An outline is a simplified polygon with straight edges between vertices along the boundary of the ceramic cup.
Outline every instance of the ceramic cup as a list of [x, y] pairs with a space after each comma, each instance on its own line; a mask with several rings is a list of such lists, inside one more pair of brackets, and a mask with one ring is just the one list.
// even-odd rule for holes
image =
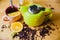
[[[13, 22], [18, 20], [22, 17], [21, 16], [20, 12], [18, 11], [18, 7], [14, 6], [13, 5], [13, 9], [10, 5], [5, 11], [5, 14], [2, 19], [5, 21], [9, 21]], [[19, 14], [18, 13], [15, 17], [14, 15], [12, 16], [7, 15], [10, 13], [15, 13], [13, 12], [17, 13], [15, 12], [19, 12]]]

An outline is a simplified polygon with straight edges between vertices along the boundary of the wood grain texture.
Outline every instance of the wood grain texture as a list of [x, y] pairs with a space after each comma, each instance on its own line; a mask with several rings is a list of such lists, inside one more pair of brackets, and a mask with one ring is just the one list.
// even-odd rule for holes
[[[59, 0], [33, 0], [34, 3], [37, 3], [43, 5], [45, 7], [49, 7], [49, 8], [53, 7], [54, 8], [53, 12], [53, 16], [52, 19], [54, 23], [58, 25], [59, 29], [59, 30], [54, 31], [50, 36], [46, 36], [46, 38], [42, 40], [60, 40], [60, 4]], [[5, 25], [6, 23], [2, 21], [2, 17], [5, 15], [5, 11], [8, 6], [10, 6], [10, 4], [9, 0], [1, 0], [0, 3], [0, 25], [4, 23]], [[11, 39], [9, 34], [10, 34], [10, 31], [8, 28], [7, 30], [6, 30], [3, 32], [1, 33], [0, 31], [0, 39], [2, 40], [13, 40]], [[13, 0], [14, 5], [19, 5], [19, 4], [18, 0]], [[5, 36], [8, 35], [9, 35], [9, 36]], [[52, 6], [49, 6], [50, 5]], [[54, 26], [53, 25], [53, 27], [54, 27]], [[1, 38], [2, 38], [3, 39], [1, 39]], [[39, 40], [40, 40], [40, 39], [39, 38]], [[8, 32], [9, 32], [9, 33], [8, 33]]]

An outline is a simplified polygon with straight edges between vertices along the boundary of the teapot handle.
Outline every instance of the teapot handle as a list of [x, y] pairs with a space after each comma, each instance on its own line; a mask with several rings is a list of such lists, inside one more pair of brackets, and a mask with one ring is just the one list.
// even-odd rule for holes
[[47, 18], [51, 18], [53, 14], [52, 13], [52, 9], [48, 8], [46, 8], [45, 11], [45, 15], [49, 17]]

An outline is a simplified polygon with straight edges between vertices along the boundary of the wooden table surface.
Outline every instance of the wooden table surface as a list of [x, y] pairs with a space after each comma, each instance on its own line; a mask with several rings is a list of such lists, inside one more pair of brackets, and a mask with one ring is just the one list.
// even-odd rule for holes
[[[60, 3], [59, 3], [56, 1], [43, 0], [42, 1], [40, 0], [37, 0], [39, 1], [35, 0], [35, 1], [33, 0], [35, 3], [38, 3], [46, 7], [53, 7], [54, 8], [53, 12], [53, 16], [52, 19], [55, 24], [58, 25], [59, 29], [59, 30], [54, 31], [50, 36], [46, 36], [46, 38], [42, 40], [60, 40]], [[2, 24], [6, 24], [7, 23], [2, 21], [2, 17], [5, 15], [5, 11], [8, 6], [10, 6], [9, 0], [0, 0], [0, 27]], [[3, 31], [5, 32], [0, 32], [0, 40], [12, 40], [11, 37], [11, 33], [9, 29], [8, 28]], [[14, 2], [13, 1], [14, 5], [17, 5], [18, 7], [19, 3], [18, 0], [13, 0]], [[1, 31], [1, 26], [0, 29]], [[50, 5], [52, 6], [49, 6]], [[39, 40], [40, 40], [40, 39], [39, 38]]]

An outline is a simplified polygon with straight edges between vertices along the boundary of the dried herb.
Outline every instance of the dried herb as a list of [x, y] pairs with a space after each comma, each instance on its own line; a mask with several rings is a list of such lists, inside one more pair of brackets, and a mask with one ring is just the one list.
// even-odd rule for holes
[[49, 18], [48, 20], [44, 21], [40, 26], [44, 26], [52, 22]]
[[47, 35], [51, 35], [49, 34], [50, 32], [48, 31], [53, 30], [50, 26], [46, 25], [48, 26], [42, 28], [40, 31], [40, 36], [45, 37], [47, 33]]
[[24, 27], [22, 31], [20, 33], [19, 31], [17, 35], [17, 32], [13, 37], [13, 38], [17, 36], [21, 37], [20, 38], [20, 39], [29, 40], [29, 39], [31, 35], [31, 40], [34, 40], [34, 35], [36, 34], [36, 30], [34, 30], [30, 29], [27, 25], [24, 25]]
[[54, 10], [54, 8], [50, 8], [53, 10]]
[[[40, 25], [44, 27], [41, 29], [40, 30], [40, 36], [42, 36], [41, 40], [46, 36], [46, 33], [49, 37], [50, 33], [53, 33], [49, 31], [51, 30], [54, 31], [56, 29], [54, 28], [50, 28], [52, 27], [46, 24], [50, 24], [51, 25], [52, 24], [54, 26], [58, 26], [56, 25], [49, 19], [46, 21], [42, 23], [44, 24]], [[45, 25], [46, 25], [46, 26], [45, 27]]]
[[2, 28], [7, 28], [7, 26], [6, 25], [2, 25], [3, 26], [0, 28], [4, 29]]
[[[24, 23], [23, 22], [24, 27], [22, 31], [20, 33], [19, 31], [17, 35], [17, 33], [12, 37], [15, 38], [17, 36], [19, 36], [20, 39], [25, 40], [34, 40], [34, 36], [35, 36], [37, 31], [41, 31], [39, 32], [40, 34], [39, 38], [41, 36], [42, 36], [41, 40], [46, 36], [47, 33], [48, 37], [52, 32], [50, 32], [50, 30], [54, 31], [55, 29], [50, 26], [52, 24], [54, 26], [58, 26], [56, 25], [49, 19], [47, 21], [43, 22], [43, 24], [39, 26], [43, 26], [44, 27], [37, 29], [39, 30], [32, 30], [32, 29], [27, 26], [29, 25], [27, 25]], [[49, 24], [50, 23], [50, 25], [46, 25]], [[58, 29], [58, 28], [57, 27], [57, 29]], [[38, 37], [38, 36], [37, 35], [37, 37]], [[36, 40], [37, 40], [37, 39], [36, 38]]]

